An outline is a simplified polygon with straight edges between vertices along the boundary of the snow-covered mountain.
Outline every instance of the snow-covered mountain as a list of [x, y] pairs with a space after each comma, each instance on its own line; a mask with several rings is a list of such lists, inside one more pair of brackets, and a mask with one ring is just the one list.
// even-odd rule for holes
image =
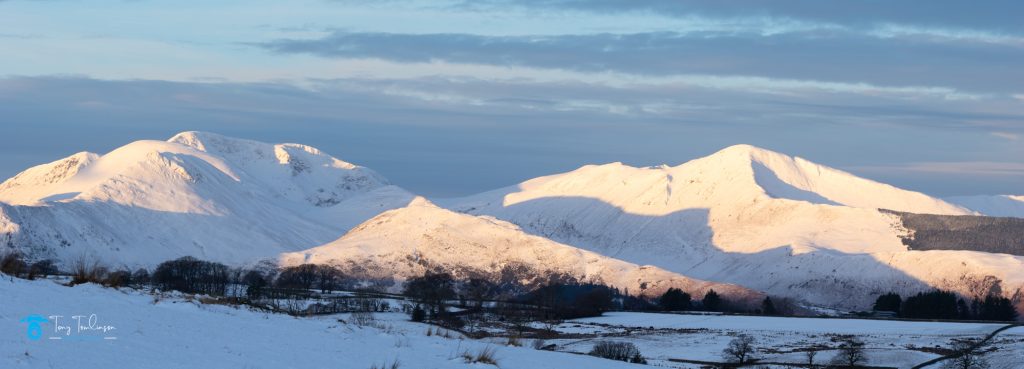
[[19, 250], [34, 258], [54, 258], [66, 262], [86, 255], [114, 265], [150, 265], [185, 255], [231, 263], [240, 263], [319, 245], [341, 236], [346, 230], [383, 211], [407, 204], [414, 196], [390, 184], [374, 171], [341, 161], [308, 146], [293, 144], [274, 145], [199, 132], [184, 132], [164, 141], [137, 141], [106, 154], [80, 153], [52, 163], [35, 166], [0, 184], [0, 245]]
[[280, 263], [286, 266], [308, 263], [336, 265], [351, 276], [382, 280], [395, 279], [402, 280], [432, 271], [451, 272], [457, 279], [482, 278], [503, 284], [538, 287], [553, 281], [576, 281], [597, 283], [616, 287], [632, 294], [652, 297], [659, 296], [671, 287], [679, 288], [700, 299], [710, 288], [736, 301], [756, 306], [765, 295], [734, 285], [696, 280], [655, 267], [632, 264], [528, 234], [515, 225], [489, 217], [467, 215], [440, 208], [422, 198], [417, 198], [409, 206], [388, 211], [354, 228], [342, 238], [322, 246], [303, 251], [281, 255]]
[[33, 259], [52, 258], [67, 262], [87, 255], [113, 266], [151, 265], [185, 255], [233, 264], [279, 258], [284, 262], [331, 262], [373, 277], [411, 276], [433, 267], [492, 275], [514, 265], [535, 273], [534, 279], [560, 275], [638, 290], [659, 291], [672, 284], [700, 295], [708, 283], [686, 277], [732, 284], [830, 306], [865, 308], [875, 295], [893, 290], [906, 294], [931, 287], [951, 289], [969, 296], [998, 292], [1024, 305], [1024, 256], [947, 249], [907, 250], [916, 232], [902, 213], [949, 215], [1014, 215], [1021, 198], [957, 199], [949, 202], [865, 179], [804, 160], [741, 144], [675, 167], [636, 168], [620, 164], [595, 165], [464, 198], [441, 201], [443, 207], [470, 215], [452, 213], [415, 198], [372, 171], [334, 158], [306, 145], [268, 144], [197, 132], [185, 132], [165, 141], [138, 141], [103, 155], [83, 153], [29, 169], [0, 184], [0, 248], [20, 250]]
[[998, 217], [1011, 217], [1024, 218], [1024, 195], [1020, 196], [1008, 195], [981, 195], [977, 196], [962, 196], [946, 198], [946, 201], [956, 204], [986, 215]]
[[892, 290], [906, 293], [932, 286], [949, 288], [972, 296], [992, 289], [1012, 297], [1024, 284], [1024, 257], [965, 251], [908, 251], [900, 237], [909, 235], [897, 216], [877, 209], [945, 215], [970, 215], [976, 212], [933, 197], [857, 177], [849, 173], [748, 145], [737, 145], [675, 167], [635, 168], [618, 163], [586, 166], [571, 172], [534, 179], [514, 186], [464, 198], [442, 201], [443, 206], [465, 213], [493, 216], [519, 225], [528, 232], [629, 262], [653, 265], [693, 277], [732, 283], [830, 306], [865, 308], [875, 295]]

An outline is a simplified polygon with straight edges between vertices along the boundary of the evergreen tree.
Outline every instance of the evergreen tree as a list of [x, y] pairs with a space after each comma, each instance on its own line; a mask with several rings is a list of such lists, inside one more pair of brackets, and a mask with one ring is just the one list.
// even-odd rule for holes
[[939, 290], [936, 290], [924, 293], [919, 293], [906, 299], [903, 303], [900, 312], [901, 316], [910, 318], [929, 319], [956, 319], [959, 315], [957, 299], [956, 295], [952, 292]]
[[1011, 321], [1016, 319], [1017, 314], [1010, 300], [1006, 298], [993, 295], [988, 295], [981, 304], [981, 311], [978, 318], [985, 320]]
[[680, 289], [674, 288], [670, 288], [659, 298], [659, 304], [662, 309], [668, 311], [676, 311], [687, 310], [691, 308], [691, 296]]
[[705, 294], [702, 300], [702, 304], [705, 310], [712, 311], [720, 311], [722, 302], [720, 296], [712, 289]]
[[958, 319], [963, 320], [969, 320], [973, 318], [970, 307], [967, 304], [964, 299], [960, 298], [957, 302], [958, 315]]
[[894, 292], [891, 292], [886, 294], [881, 295], [877, 298], [873, 308], [874, 311], [884, 311], [899, 312], [901, 307], [902, 301], [902, 297]]
[[777, 315], [778, 313], [770, 297], [766, 296], [761, 305], [761, 310], [764, 315]]

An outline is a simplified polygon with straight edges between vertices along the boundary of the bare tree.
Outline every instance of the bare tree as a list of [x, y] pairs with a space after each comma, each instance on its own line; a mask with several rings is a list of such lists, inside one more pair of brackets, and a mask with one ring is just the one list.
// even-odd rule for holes
[[317, 283], [322, 293], [330, 293], [339, 288], [344, 276], [340, 270], [330, 265], [320, 265], [317, 271], [318, 279]]
[[815, 359], [821, 347], [816, 345], [810, 347], [804, 352], [804, 356], [806, 360], [807, 367], [812, 369], [816, 367]]
[[985, 369], [989, 368], [989, 364], [986, 359], [982, 356], [984, 353], [983, 346], [978, 339], [969, 339], [965, 340], [956, 340], [951, 347], [954, 352], [952, 357], [944, 362], [942, 368], [945, 369]]
[[844, 338], [842, 343], [839, 346], [839, 352], [836, 356], [832, 358], [831, 363], [837, 366], [847, 368], [854, 368], [868, 360], [867, 359], [863, 342], [857, 338], [852, 336], [849, 336]]
[[731, 363], [746, 364], [754, 361], [755, 360], [753, 356], [756, 350], [754, 347], [755, 339], [747, 334], [741, 334], [733, 339], [723, 351], [723, 358]]

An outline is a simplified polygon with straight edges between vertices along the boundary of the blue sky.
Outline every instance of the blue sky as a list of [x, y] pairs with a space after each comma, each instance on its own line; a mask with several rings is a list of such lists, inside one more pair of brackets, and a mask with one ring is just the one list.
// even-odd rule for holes
[[1024, 2], [902, 1], [825, 2], [808, 0], [753, 1], [612, 0], [442, 1], [36, 1], [0, 0], [0, 123], [5, 142], [0, 148], [0, 177], [83, 150], [104, 152], [135, 139], [164, 139], [182, 130], [203, 130], [273, 142], [309, 143], [345, 160], [374, 168], [401, 186], [429, 195], [453, 196], [486, 190], [592, 163], [619, 161], [634, 165], [677, 164], [733, 144], [748, 143], [799, 156], [884, 182], [937, 195], [1024, 193], [1024, 21]]

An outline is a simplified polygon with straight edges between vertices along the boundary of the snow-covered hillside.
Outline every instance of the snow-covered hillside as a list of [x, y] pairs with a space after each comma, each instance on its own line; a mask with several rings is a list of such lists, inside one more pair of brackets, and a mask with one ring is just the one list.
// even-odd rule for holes
[[518, 226], [492, 218], [467, 215], [440, 208], [422, 198], [418, 198], [406, 207], [388, 211], [356, 227], [339, 240], [309, 250], [282, 255], [280, 262], [287, 266], [308, 263], [336, 265], [351, 275], [374, 279], [406, 278], [422, 275], [427, 271], [446, 271], [461, 279], [481, 277], [497, 282], [537, 287], [553, 281], [568, 280], [598, 283], [616, 287], [635, 295], [658, 296], [671, 287], [679, 288], [699, 298], [710, 288], [736, 301], [744, 301], [756, 307], [764, 295], [739, 286], [695, 280], [651, 266], [639, 266], [524, 233]]
[[1024, 196], [1004, 195], [998, 195], [988, 196], [980, 195], [978, 196], [963, 196], [946, 198], [946, 200], [964, 207], [986, 215], [998, 217], [1013, 217], [1024, 218]]
[[516, 224], [529, 232], [630, 262], [653, 265], [696, 278], [734, 283], [760, 290], [831, 306], [865, 308], [874, 295], [888, 291], [911, 292], [935, 285], [972, 295], [989, 291], [980, 287], [988, 275], [1003, 282], [997, 289], [1010, 297], [1024, 285], [1024, 258], [964, 251], [908, 251], [898, 237], [904, 233], [898, 218], [877, 210], [881, 208], [928, 214], [970, 215], [973, 211], [918, 193], [867, 180], [801, 159], [740, 144], [675, 167], [635, 168], [618, 163], [586, 166], [572, 172], [533, 179], [519, 185], [440, 203], [456, 211], [493, 216]]
[[[997, 291], [1024, 307], [1024, 257], [969, 251], [908, 251], [901, 237], [914, 237], [899, 216], [879, 209], [939, 215], [1011, 214], [1020, 197], [999, 198], [1000, 207], [981, 201], [955, 200], [966, 207], [866, 179], [800, 159], [742, 144], [675, 167], [635, 168], [618, 163], [586, 166], [572, 172], [533, 179], [519, 185], [440, 203], [446, 208], [473, 215], [488, 215], [517, 225], [443, 211], [422, 201], [406, 207], [415, 196], [390, 184], [375, 172], [334, 158], [306, 145], [268, 144], [197, 132], [184, 132], [166, 141], [138, 141], [103, 155], [83, 153], [32, 168], [0, 184], [0, 248], [24, 251], [31, 259], [52, 258], [67, 262], [87, 255], [114, 267], [149, 265], [186, 255], [233, 264], [269, 259], [323, 245], [319, 248], [285, 256], [284, 261], [308, 260], [357, 265], [369, 260], [390, 268], [366, 273], [407, 276], [435, 265], [494, 273], [513, 263], [547, 276], [559, 271], [580, 278], [604, 281], [636, 292], [644, 281], [648, 290], [657, 290], [679, 275], [735, 285], [835, 307], [866, 308], [875, 295], [893, 290], [905, 294], [936, 286], [974, 296]], [[365, 223], [347, 236], [346, 231], [388, 210], [403, 208]], [[700, 282], [677, 282], [699, 292]]]
[[184, 132], [166, 141], [137, 141], [105, 154], [79, 153], [53, 163], [33, 167], [0, 184], [0, 245], [20, 250], [33, 258], [54, 258], [65, 261], [87, 255], [115, 265], [150, 265], [185, 255], [231, 263], [241, 263], [318, 245], [336, 238], [355, 225], [383, 211], [407, 204], [412, 195], [392, 185], [373, 171], [334, 158], [311, 147], [295, 144], [274, 145], [198, 132]]

